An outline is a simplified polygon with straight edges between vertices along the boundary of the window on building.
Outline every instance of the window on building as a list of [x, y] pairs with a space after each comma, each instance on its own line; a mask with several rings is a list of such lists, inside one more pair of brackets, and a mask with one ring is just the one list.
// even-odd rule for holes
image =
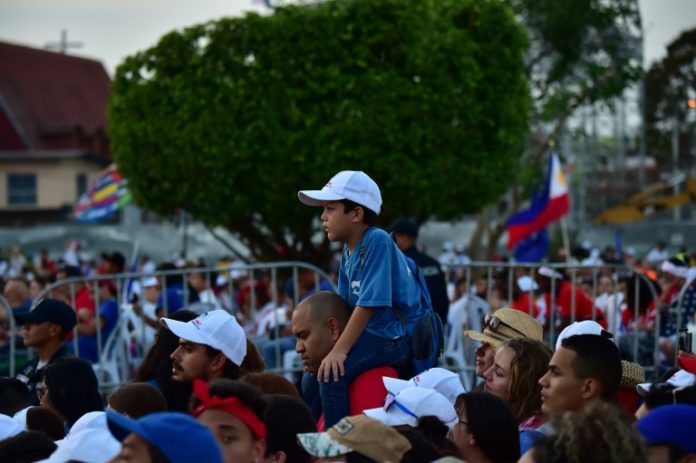
[[7, 177], [8, 192], [7, 193], [9, 205], [37, 205], [37, 183], [36, 174], [10, 173]]
[[80, 198], [83, 194], [87, 192], [87, 176], [88, 175], [80, 173], [82, 174], [77, 174], [76, 180], [76, 184], [77, 198]]

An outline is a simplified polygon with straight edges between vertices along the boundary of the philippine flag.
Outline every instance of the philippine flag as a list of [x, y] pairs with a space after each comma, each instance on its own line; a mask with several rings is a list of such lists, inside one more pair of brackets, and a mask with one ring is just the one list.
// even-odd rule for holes
[[570, 211], [568, 190], [566, 178], [563, 172], [561, 164], [556, 154], [552, 154], [549, 163], [549, 175], [546, 180], [544, 189], [540, 195], [534, 197], [530, 207], [512, 216], [507, 222], [508, 241], [507, 245], [508, 249], [514, 248], [517, 243], [538, 232], [550, 224], [558, 220]]

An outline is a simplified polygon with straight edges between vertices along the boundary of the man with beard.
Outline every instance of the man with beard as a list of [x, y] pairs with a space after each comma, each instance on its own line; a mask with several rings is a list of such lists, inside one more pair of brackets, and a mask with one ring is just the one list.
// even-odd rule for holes
[[219, 378], [238, 379], [240, 375], [242, 362], [247, 352], [247, 341], [244, 331], [234, 317], [223, 310], [212, 310], [188, 322], [183, 322], [163, 317], [160, 322], [179, 338], [179, 347], [170, 355], [173, 361], [172, 374], [172, 380], [179, 382], [190, 382], [197, 377], [207, 382]]

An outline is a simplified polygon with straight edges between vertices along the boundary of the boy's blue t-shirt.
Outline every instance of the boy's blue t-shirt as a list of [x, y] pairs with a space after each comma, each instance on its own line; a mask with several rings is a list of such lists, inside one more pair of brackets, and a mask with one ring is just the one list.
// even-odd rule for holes
[[365, 329], [368, 333], [389, 339], [405, 335], [405, 326], [392, 307], [397, 306], [406, 319], [413, 320], [426, 314], [421, 302], [421, 290], [407, 263], [407, 257], [403, 254], [385, 231], [371, 226], [366, 231], [352, 253], [344, 246], [339, 274], [339, 294], [348, 304], [351, 310], [358, 306], [376, 309]]

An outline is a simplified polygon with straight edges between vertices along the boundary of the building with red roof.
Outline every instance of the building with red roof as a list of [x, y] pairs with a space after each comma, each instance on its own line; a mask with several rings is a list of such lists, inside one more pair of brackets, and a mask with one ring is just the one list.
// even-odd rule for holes
[[0, 42], [0, 157], [0, 225], [23, 225], [68, 219], [74, 203], [103, 168], [111, 163], [107, 134], [107, 106], [110, 89], [110, 78], [101, 62], [89, 59], [4, 42]]

